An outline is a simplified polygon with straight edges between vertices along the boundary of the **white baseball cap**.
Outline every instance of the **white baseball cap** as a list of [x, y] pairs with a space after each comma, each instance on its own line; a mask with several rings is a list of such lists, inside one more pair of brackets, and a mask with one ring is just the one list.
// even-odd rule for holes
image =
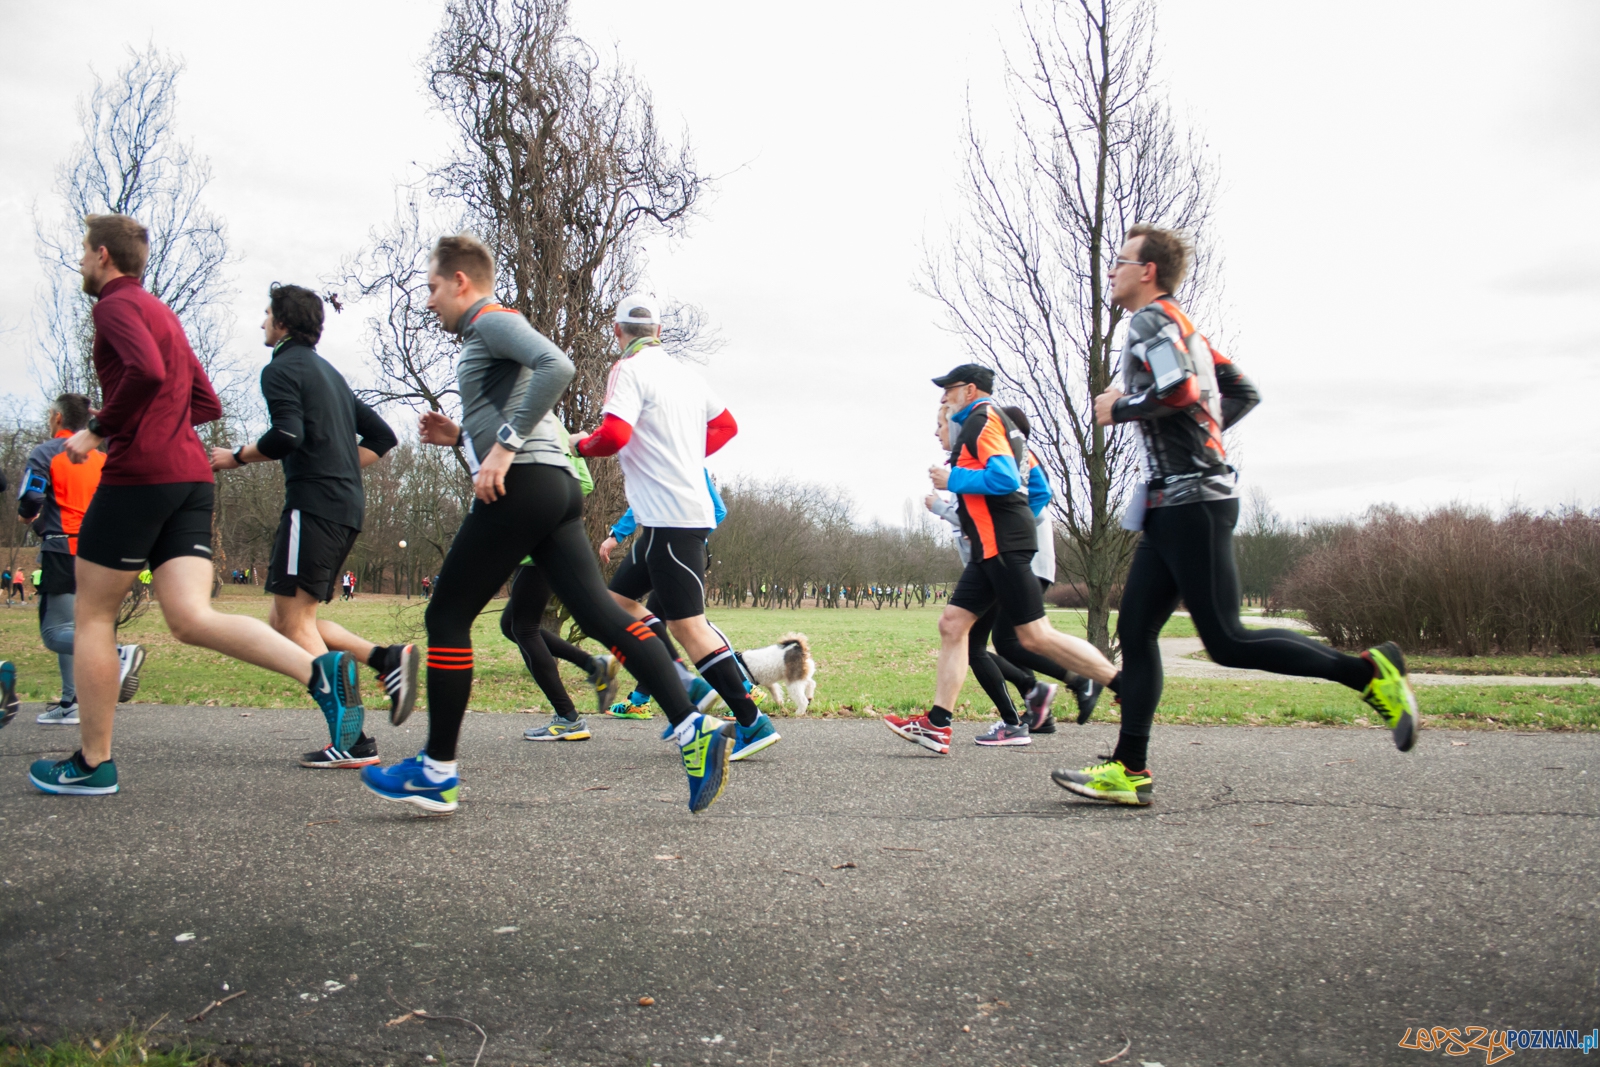
[[645, 325], [661, 325], [661, 319], [659, 302], [654, 295], [639, 292], [626, 295], [619, 303], [615, 315], [615, 322], [622, 324]]

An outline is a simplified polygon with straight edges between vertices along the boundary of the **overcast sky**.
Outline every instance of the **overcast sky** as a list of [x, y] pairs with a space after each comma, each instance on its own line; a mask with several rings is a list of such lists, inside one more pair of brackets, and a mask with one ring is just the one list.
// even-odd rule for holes
[[[1160, 73], [1176, 111], [1205, 137], [1222, 175], [1216, 235], [1226, 258], [1226, 336], [1265, 399], [1238, 431], [1238, 465], [1289, 516], [1333, 516], [1388, 502], [1415, 508], [1456, 500], [1491, 506], [1600, 505], [1600, 457], [1589, 399], [1600, 390], [1600, 5], [1589, 0], [1285, 3], [1266, 0], [1186, 0], [1160, 9]], [[1005, 2], [756, 4], [660, 0], [574, 0], [576, 28], [597, 45], [615, 48], [653, 90], [661, 124], [692, 139], [702, 169], [723, 176], [687, 239], [651, 248], [648, 280], [657, 293], [703, 305], [727, 341], [706, 372], [741, 424], [741, 436], [711, 463], [721, 477], [790, 475], [847, 487], [865, 517], [899, 521], [905, 501], [925, 493], [935, 375], [963, 359], [933, 304], [912, 290], [924, 255], [955, 219], [959, 129], [966, 93], [1000, 137], [1003, 50], [1017, 38], [1016, 7]], [[129, 46], [153, 42], [185, 59], [178, 123], [216, 172], [207, 201], [230, 225], [240, 359], [264, 363], [257, 328], [268, 282], [325, 277], [393, 212], [395, 184], [414, 180], [447, 149], [448, 131], [425, 97], [418, 62], [438, 21], [439, 3], [414, 0], [254, 5], [79, 0], [54, 6], [0, 0], [0, 33], [11, 45], [0, 73], [0, 392], [43, 399], [30, 368], [38, 272], [32, 222], [35, 206], [50, 212], [54, 171], [77, 139], [74, 108], [96, 72], [113, 74]], [[366, 375], [359, 315], [335, 317], [321, 349], [355, 381]]]

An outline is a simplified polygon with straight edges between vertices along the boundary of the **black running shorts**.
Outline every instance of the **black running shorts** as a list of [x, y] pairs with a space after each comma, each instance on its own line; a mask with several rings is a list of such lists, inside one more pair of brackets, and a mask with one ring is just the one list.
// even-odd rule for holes
[[273, 594], [293, 598], [301, 588], [322, 602], [330, 602], [339, 586], [339, 575], [361, 531], [293, 508], [283, 512], [275, 537], [264, 589]]
[[664, 620], [672, 621], [706, 614], [704, 580], [707, 567], [707, 541], [710, 531], [705, 528], [640, 527], [624, 560], [609, 585], [610, 590], [640, 603], [650, 593], [650, 610]]
[[1023, 626], [1046, 616], [1040, 580], [1031, 571], [1033, 550], [1006, 551], [982, 561], [973, 561], [965, 567], [949, 600], [949, 604], [981, 616], [997, 603], [1006, 620], [1013, 626]]
[[43, 551], [39, 554], [41, 574], [40, 592], [55, 595], [75, 595], [75, 556], [68, 553], [49, 551]]
[[79, 535], [78, 556], [100, 566], [127, 571], [153, 570], [172, 559], [187, 556], [212, 559], [211, 534], [215, 484], [207, 481], [145, 485], [99, 485], [85, 514]]

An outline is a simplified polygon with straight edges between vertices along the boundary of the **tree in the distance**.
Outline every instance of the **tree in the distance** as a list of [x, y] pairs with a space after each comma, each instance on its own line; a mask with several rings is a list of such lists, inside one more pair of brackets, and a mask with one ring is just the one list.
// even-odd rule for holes
[[1023, 48], [1007, 65], [1013, 129], [1010, 142], [996, 148], [979, 129], [969, 108], [963, 145], [962, 218], [943, 248], [929, 252], [921, 289], [940, 303], [972, 359], [997, 370], [998, 390], [1025, 408], [1032, 424], [1031, 446], [1055, 484], [1056, 529], [1069, 548], [1057, 556], [1066, 580], [1083, 584], [1088, 594], [1088, 639], [1105, 652], [1113, 648], [1109, 624], [1113, 598], [1129, 563], [1135, 537], [1120, 528], [1119, 517], [1138, 471], [1138, 445], [1132, 434], [1095, 425], [1091, 399], [1110, 385], [1118, 371], [1116, 339], [1125, 314], [1109, 301], [1109, 269], [1129, 227], [1141, 221], [1186, 231], [1198, 247], [1197, 261], [1178, 298], [1194, 304], [1216, 283], [1216, 261], [1206, 232], [1215, 187], [1211, 165], [1195, 140], [1181, 132], [1154, 80], [1154, 13], [1150, 0], [1045, 0], [1042, 13], [1022, 8]]
[[57, 172], [57, 210], [47, 216], [35, 211], [36, 242], [46, 275], [38, 323], [42, 354], [34, 372], [50, 396], [67, 391], [86, 393], [98, 404], [99, 388], [92, 365], [90, 299], [82, 293], [78, 265], [82, 253], [83, 221], [88, 214], [123, 213], [138, 220], [148, 228], [152, 247], [142, 284], [176, 313], [197, 356], [216, 384], [226, 407], [235, 391], [226, 388], [231, 367], [225, 353], [233, 323], [224, 301], [230, 294], [225, 269], [230, 261], [225, 223], [202, 202], [211, 174], [209, 163], [178, 135], [175, 123], [180, 60], [151, 46], [142, 51], [130, 51], [128, 61], [109, 82], [99, 78], [77, 110], [82, 140]]

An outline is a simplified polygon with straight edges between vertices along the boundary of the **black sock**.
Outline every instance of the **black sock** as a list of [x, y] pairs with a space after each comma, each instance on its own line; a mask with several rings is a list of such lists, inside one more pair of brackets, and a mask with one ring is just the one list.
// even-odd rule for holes
[[1132, 737], [1124, 733], [1119, 735], [1117, 744], [1111, 758], [1122, 763], [1127, 771], [1141, 771], [1146, 769], [1149, 736]]
[[1119, 670], [1110, 682], [1106, 683], [1106, 688], [1110, 690], [1115, 694], [1120, 695], [1120, 690], [1122, 683], [1122, 672]]
[[86, 761], [81, 749], [74, 752], [71, 758], [76, 768], [87, 774], [93, 773], [98, 765], [90, 766]]
[[953, 718], [952, 712], [936, 704], [929, 712], [927, 717], [935, 727], [946, 728], [951, 725]]
[[375, 645], [367, 658], [367, 665], [380, 673], [384, 672], [387, 665], [389, 650], [389, 646], [381, 646]]
[[724, 646], [695, 663], [702, 678], [721, 695], [741, 726], [748, 728], [756, 722], [759, 711], [744, 688], [744, 677], [729, 648]]

